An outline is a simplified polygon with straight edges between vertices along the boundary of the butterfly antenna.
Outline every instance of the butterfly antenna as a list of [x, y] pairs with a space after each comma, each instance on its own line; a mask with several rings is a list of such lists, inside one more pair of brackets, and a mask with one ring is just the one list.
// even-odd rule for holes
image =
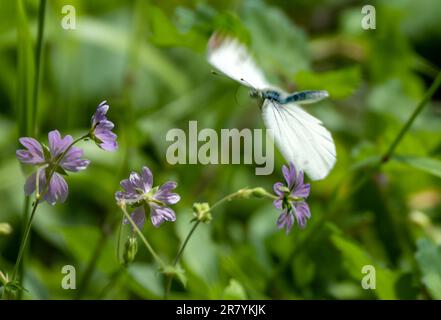
[[236, 105], [239, 105], [238, 101], [237, 96], [240, 86], [237, 86], [235, 92], [235, 99]]
[[246, 84], [254, 90], [255, 90], [257, 89], [253, 87], [255, 86], [253, 86], [248, 82], [244, 79], [242, 78], [239, 79]]
[[222, 77], [227, 78], [229, 77], [227, 77], [221, 73], [216, 72], [215, 70], [211, 70], [211, 74]]

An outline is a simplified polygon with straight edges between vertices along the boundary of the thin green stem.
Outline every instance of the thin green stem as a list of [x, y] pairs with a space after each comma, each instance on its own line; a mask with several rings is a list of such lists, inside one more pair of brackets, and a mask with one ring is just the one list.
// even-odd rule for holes
[[201, 220], [197, 220], [194, 224], [184, 241], [173, 261], [173, 266], [176, 266], [180, 259], [188, 242], [196, 229], [201, 222]]
[[433, 95], [440, 86], [441, 84], [441, 72], [439, 72], [436, 77], [429, 89], [426, 92], [423, 98], [402, 128], [392, 143], [387, 151], [382, 158], [382, 164], [388, 161], [394, 152], [396, 148], [410, 128], [416, 118], [424, 108]]
[[[193, 226], [190, 231], [187, 235], [183, 243], [173, 261], [173, 266], [176, 266], [180, 259], [182, 255], [187, 244], [194, 232], [201, 222], [201, 220], [197, 220], [193, 225]], [[173, 277], [173, 275], [168, 275], [166, 282], [164, 294], [164, 299], [167, 299], [171, 288]]]
[[14, 281], [23, 256], [24, 251], [26, 246], [29, 235], [30, 234], [31, 226], [37, 207], [40, 202], [41, 197], [37, 196], [32, 206], [32, 209], [30, 217], [25, 229], [24, 236], [22, 239], [20, 246], [19, 251], [15, 265], [13, 271], [11, 279], [11, 281]]
[[[25, 198], [23, 210], [23, 223], [25, 226], [28, 220], [29, 220], [30, 210], [29, 211], [30, 205], [30, 196], [25, 195]], [[27, 253], [27, 249], [23, 254], [23, 259], [18, 269], [18, 278], [20, 279], [23, 277], [24, 267], [26, 259]], [[22, 295], [22, 291], [20, 291], [18, 295], [18, 299], [20, 300]], [[26, 228], [24, 228], [22, 232], [21, 236], [24, 237]]]
[[128, 220], [132, 226], [135, 231], [139, 236], [148, 250], [156, 261], [160, 266], [161, 268], [165, 268], [165, 264], [163, 261], [156, 253], [152, 247], [144, 236], [141, 231], [128, 213], [125, 207], [125, 204], [121, 204], [120, 206], [125, 216]]

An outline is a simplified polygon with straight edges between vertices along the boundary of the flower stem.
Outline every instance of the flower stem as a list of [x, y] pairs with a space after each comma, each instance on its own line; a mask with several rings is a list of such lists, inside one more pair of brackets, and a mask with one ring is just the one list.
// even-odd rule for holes
[[165, 264], [163, 261], [156, 253], [149, 243], [140, 230], [136, 224], [128, 213], [125, 207], [125, 204], [121, 204], [120, 206], [125, 216], [128, 220], [134, 229], [135, 231], [139, 236], [148, 250], [156, 261], [160, 266], [161, 268], [165, 268]]
[[193, 225], [193, 226], [190, 231], [187, 235], [183, 243], [173, 261], [173, 266], [176, 266], [180, 259], [188, 242], [201, 221], [202, 220], [197, 220]]
[[[25, 225], [29, 219], [30, 211], [30, 196], [25, 195], [24, 205], [23, 210], [23, 219]], [[27, 250], [25, 250], [23, 254], [24, 257], [18, 269], [18, 277], [20, 280], [23, 276], [24, 267], [26, 259], [27, 254]], [[21, 299], [22, 291], [20, 291], [18, 295], [18, 300], [20, 300]], [[22, 233], [22, 237], [24, 237], [25, 233], [25, 229], [23, 229]]]
[[37, 196], [32, 206], [32, 209], [29, 220], [27, 223], [20, 246], [19, 251], [15, 265], [13, 271], [11, 279], [11, 281], [14, 281], [21, 262], [28, 238], [30, 233], [31, 227], [32, 222], [37, 208], [41, 198], [40, 196]]
[[408, 131], [416, 118], [424, 108], [433, 95], [440, 86], [441, 84], [441, 72], [439, 72], [436, 77], [429, 89], [426, 92], [424, 96], [400, 131], [395, 139], [392, 143], [387, 151], [383, 156], [381, 161], [384, 163], [388, 161], [394, 152], [396, 148], [401, 141], [404, 136]]

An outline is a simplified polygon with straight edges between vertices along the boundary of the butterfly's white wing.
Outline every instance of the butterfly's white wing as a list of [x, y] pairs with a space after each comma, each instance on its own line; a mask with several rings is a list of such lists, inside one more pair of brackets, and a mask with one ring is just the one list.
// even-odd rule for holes
[[303, 171], [313, 180], [319, 180], [325, 178], [332, 168], [336, 160], [336, 149], [330, 132], [323, 126], [321, 121], [307, 113], [294, 103], [290, 103], [281, 105], [269, 100], [265, 100], [262, 109], [262, 114], [264, 122], [274, 140], [276, 145], [279, 149], [287, 161], [292, 161], [296, 167]]
[[259, 90], [270, 87], [262, 71], [257, 66], [255, 62], [245, 47], [238, 40], [231, 38], [222, 36], [218, 33], [214, 33], [209, 40], [207, 51], [207, 59], [211, 65], [229, 77], [247, 86], [251, 86], [255, 89], [261, 89]]

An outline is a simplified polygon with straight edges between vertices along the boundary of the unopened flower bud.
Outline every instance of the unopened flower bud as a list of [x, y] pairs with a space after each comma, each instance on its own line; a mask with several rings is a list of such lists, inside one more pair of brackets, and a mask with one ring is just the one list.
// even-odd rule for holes
[[238, 190], [233, 198], [234, 199], [247, 199], [251, 197], [253, 192], [252, 189], [244, 188], [239, 190]]
[[194, 203], [193, 206], [193, 212], [197, 220], [202, 222], [207, 223], [211, 221], [212, 220], [212, 216], [210, 212], [210, 207], [208, 203]]
[[7, 223], [0, 223], [0, 235], [8, 235], [12, 233], [12, 227]]
[[252, 189], [252, 196], [256, 197], [257, 198], [261, 198], [265, 197], [268, 193], [265, 189], [261, 187], [257, 187], [257, 188]]
[[138, 249], [138, 245], [137, 238], [135, 237], [129, 237], [126, 242], [125, 245], [125, 247], [123, 255], [124, 264], [127, 265], [134, 261]]

